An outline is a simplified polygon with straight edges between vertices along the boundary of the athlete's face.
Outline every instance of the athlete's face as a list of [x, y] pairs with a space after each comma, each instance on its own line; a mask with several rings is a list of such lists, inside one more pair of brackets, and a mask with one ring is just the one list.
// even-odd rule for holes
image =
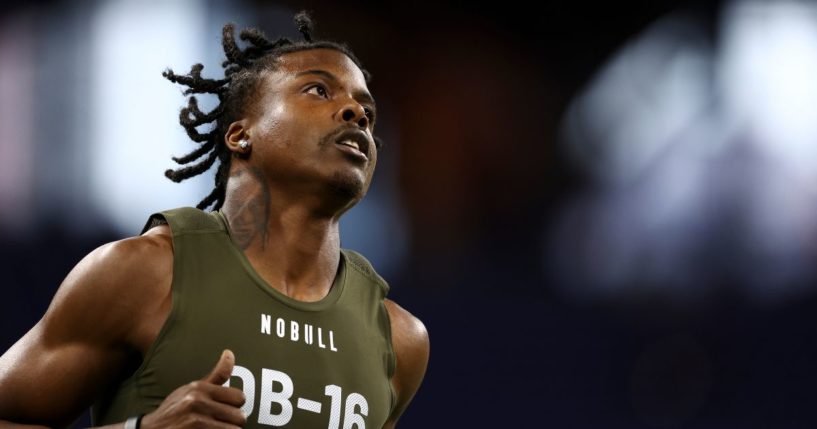
[[377, 159], [377, 151], [373, 138], [375, 108], [373, 99], [368, 90], [363, 73], [345, 54], [329, 49], [315, 49], [282, 55], [276, 70], [266, 74], [260, 83], [258, 103], [247, 128], [248, 136], [252, 143], [252, 156], [272, 183], [282, 182], [287, 186], [321, 187], [350, 198], [350, 206], [364, 196], [371, 181]]

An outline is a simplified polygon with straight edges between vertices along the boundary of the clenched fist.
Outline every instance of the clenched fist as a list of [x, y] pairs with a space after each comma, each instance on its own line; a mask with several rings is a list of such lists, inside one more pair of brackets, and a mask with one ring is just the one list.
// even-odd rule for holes
[[141, 423], [141, 429], [180, 428], [209, 428], [230, 429], [242, 427], [246, 422], [246, 418], [240, 410], [245, 401], [244, 393], [239, 389], [222, 386], [230, 378], [235, 362], [235, 358], [231, 350], [225, 350], [209, 375], [202, 379], [183, 385], [171, 393], [155, 411], [144, 416]]

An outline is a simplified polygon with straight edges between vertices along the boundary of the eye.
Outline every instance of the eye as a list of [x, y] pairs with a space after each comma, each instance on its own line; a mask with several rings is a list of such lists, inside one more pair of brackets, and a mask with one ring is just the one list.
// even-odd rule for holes
[[317, 95], [323, 98], [328, 98], [328, 94], [326, 88], [321, 85], [313, 85], [307, 89], [306, 93]]

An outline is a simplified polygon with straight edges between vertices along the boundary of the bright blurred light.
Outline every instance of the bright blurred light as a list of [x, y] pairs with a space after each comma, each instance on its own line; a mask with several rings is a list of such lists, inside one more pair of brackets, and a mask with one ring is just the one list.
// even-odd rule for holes
[[222, 72], [217, 63], [208, 67], [206, 50], [217, 47], [210, 42], [215, 36], [206, 33], [203, 5], [197, 1], [141, 2], [133, 0], [102, 3], [95, 12], [92, 25], [93, 55], [93, 130], [88, 136], [91, 140], [90, 154], [92, 158], [91, 197], [98, 210], [107, 215], [123, 233], [137, 234], [151, 212], [187, 205], [194, 205], [212, 190], [214, 169], [198, 177], [176, 184], [164, 177], [164, 170], [177, 166], [169, 159], [171, 155], [179, 156], [195, 148], [178, 123], [178, 110], [186, 102], [179, 87], [163, 78], [160, 72], [169, 67], [180, 73], [186, 73], [191, 65], [198, 62], [205, 62], [204, 74], [220, 78]]
[[700, 25], [681, 14], [664, 18], [622, 49], [571, 105], [563, 123], [563, 139], [575, 161], [596, 179], [597, 186], [570, 206], [555, 227], [554, 240], [545, 258], [558, 258], [557, 282], [570, 294], [611, 296], [626, 293], [669, 293], [676, 298], [701, 296], [714, 291], [711, 286], [738, 286], [749, 296], [768, 303], [789, 296], [814, 283], [817, 229], [817, 6], [813, 3], [735, 1], [724, 8], [720, 51], [711, 50]]
[[709, 48], [692, 22], [674, 17], [659, 22], [651, 27], [646, 33], [628, 45], [606, 66], [602, 69], [587, 89], [570, 107], [565, 124], [565, 140], [576, 159], [604, 182], [618, 183], [636, 178], [660, 156], [690, 121], [695, 119], [710, 101], [710, 89], [707, 82], [711, 69]]
[[739, 121], [749, 126], [754, 138], [774, 157], [796, 169], [797, 173], [807, 175], [810, 181], [817, 179], [817, 6], [813, 3], [785, 1], [769, 2], [749, 1], [729, 4], [724, 14], [723, 51], [720, 63], [718, 84], [722, 90], [726, 110]]

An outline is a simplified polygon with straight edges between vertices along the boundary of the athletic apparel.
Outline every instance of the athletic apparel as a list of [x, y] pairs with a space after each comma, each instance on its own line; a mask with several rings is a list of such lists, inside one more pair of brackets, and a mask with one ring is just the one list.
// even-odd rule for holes
[[203, 378], [211, 371], [225, 348], [234, 351], [237, 362], [228, 385], [242, 389], [248, 399], [242, 409], [248, 417], [246, 428], [277, 426], [289, 428], [381, 428], [392, 411], [395, 400], [390, 381], [395, 365], [389, 318], [383, 302], [388, 290], [387, 284], [360, 254], [342, 249], [339, 269], [328, 295], [318, 302], [297, 301], [273, 289], [257, 274], [244, 254], [232, 242], [224, 216], [219, 212], [206, 212], [188, 207], [152, 214], [143, 232], [158, 223], [167, 222], [172, 230], [174, 259], [172, 287], [172, 308], [167, 320], [135, 373], [93, 406], [94, 425], [122, 422], [129, 416], [154, 411], [166, 396], [181, 385]]

